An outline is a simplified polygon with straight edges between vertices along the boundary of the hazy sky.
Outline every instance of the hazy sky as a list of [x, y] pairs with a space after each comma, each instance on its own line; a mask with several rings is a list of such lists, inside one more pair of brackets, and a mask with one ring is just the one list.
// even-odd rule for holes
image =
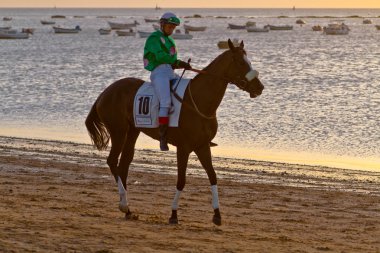
[[162, 7], [191, 7], [195, 8], [208, 7], [215, 7], [246, 8], [288, 8], [294, 6], [298, 8], [380, 8], [380, 0], [317, 0], [313, 1], [309, 0], [240, 0], [194, 0], [190, 1], [178, 0], [0, 0], [0, 7], [83, 7], [153, 7], [157, 4]]

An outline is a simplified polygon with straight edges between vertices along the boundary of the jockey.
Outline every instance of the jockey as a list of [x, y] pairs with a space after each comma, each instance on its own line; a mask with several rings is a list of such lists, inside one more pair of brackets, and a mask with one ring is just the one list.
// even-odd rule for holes
[[160, 105], [159, 112], [160, 149], [163, 151], [169, 150], [166, 137], [169, 121], [169, 111], [171, 106], [170, 87], [170, 80], [175, 79], [178, 77], [173, 70], [178, 68], [191, 69], [190, 63], [185, 62], [177, 59], [177, 52], [175, 43], [172, 37], [170, 36], [178, 25], [180, 25], [180, 20], [174, 13], [167, 12], [160, 18], [160, 30], [154, 31], [147, 39], [144, 48], [144, 68], [151, 71], [150, 79], [153, 86], [158, 97]]

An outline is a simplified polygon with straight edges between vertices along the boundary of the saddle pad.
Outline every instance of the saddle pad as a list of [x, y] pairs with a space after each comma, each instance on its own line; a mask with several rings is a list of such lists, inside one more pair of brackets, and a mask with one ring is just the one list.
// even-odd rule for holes
[[[155, 90], [150, 82], [145, 82], [139, 89], [135, 95], [134, 104], [134, 110], [133, 108], [135, 126], [139, 128], [157, 128], [159, 125], [158, 120], [159, 104], [158, 97], [155, 93]], [[182, 104], [176, 99], [172, 93], [171, 94], [172, 106], [170, 110], [169, 117], [169, 127], [178, 127], [179, 122], [179, 118]], [[190, 79], [181, 79], [176, 91], [179, 97], [183, 98], [186, 89], [189, 83]], [[173, 89], [175, 88], [176, 81], [175, 83]]]

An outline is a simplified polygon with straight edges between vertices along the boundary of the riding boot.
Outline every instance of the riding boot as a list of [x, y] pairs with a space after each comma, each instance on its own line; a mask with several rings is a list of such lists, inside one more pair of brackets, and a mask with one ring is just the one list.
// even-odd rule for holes
[[169, 149], [167, 141], [167, 136], [168, 124], [160, 124], [159, 127], [160, 144], [160, 150], [163, 151], [168, 151]]

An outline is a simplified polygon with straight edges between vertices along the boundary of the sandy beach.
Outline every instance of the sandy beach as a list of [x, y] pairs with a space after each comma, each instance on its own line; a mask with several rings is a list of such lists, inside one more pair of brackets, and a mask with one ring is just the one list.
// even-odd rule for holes
[[138, 218], [126, 221], [118, 208], [119, 198], [116, 185], [105, 162], [106, 152], [98, 152], [89, 145], [62, 142], [0, 137], [0, 189], [1, 193], [0, 212], [0, 252], [380, 252], [380, 172], [373, 172], [337, 169], [325, 167], [309, 166], [215, 157], [214, 163], [217, 173], [223, 226], [213, 226], [210, 188], [206, 175], [195, 157], [190, 157], [187, 184], [180, 200], [179, 225], [169, 225], [168, 220], [176, 182], [175, 152], [163, 153], [152, 150], [136, 150], [135, 159], [131, 166], [128, 182], [130, 208]]

